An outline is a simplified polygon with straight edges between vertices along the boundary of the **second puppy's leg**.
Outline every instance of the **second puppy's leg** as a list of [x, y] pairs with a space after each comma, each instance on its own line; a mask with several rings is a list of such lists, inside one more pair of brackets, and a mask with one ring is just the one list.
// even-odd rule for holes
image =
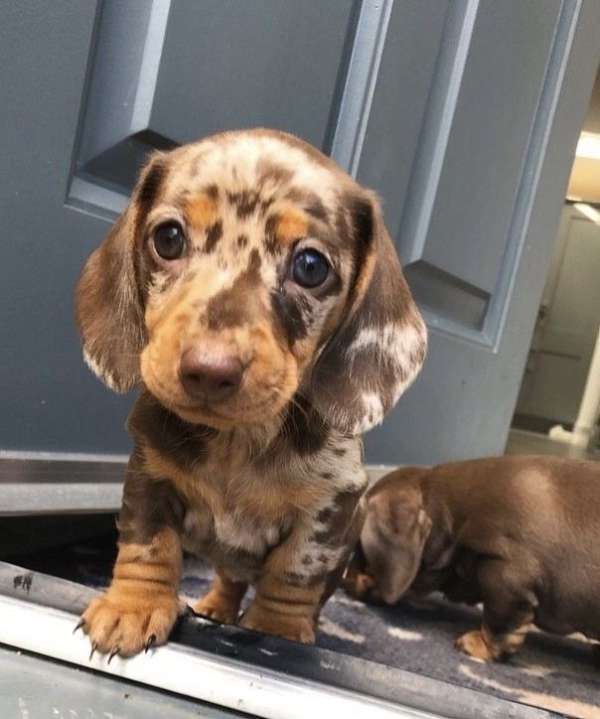
[[486, 661], [501, 660], [513, 654], [523, 645], [529, 627], [534, 620], [535, 596], [529, 588], [530, 584], [529, 576], [517, 567], [510, 566], [504, 559], [488, 559], [480, 566], [477, 573], [482, 592], [484, 607], [482, 629], [469, 632], [457, 639], [456, 648], [471, 656]]

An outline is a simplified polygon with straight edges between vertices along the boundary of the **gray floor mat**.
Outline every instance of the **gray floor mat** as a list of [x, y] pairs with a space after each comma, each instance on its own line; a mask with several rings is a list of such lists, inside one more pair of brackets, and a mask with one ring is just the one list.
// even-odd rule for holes
[[[600, 669], [593, 663], [591, 645], [582, 638], [563, 638], [532, 632], [521, 652], [508, 663], [489, 665], [466, 657], [454, 649], [453, 640], [462, 633], [479, 626], [479, 610], [451, 604], [436, 596], [419, 608], [405, 604], [393, 608], [368, 606], [350, 598], [339, 589], [325, 607], [322, 613], [317, 644], [321, 647], [349, 654], [514, 700], [566, 715], [586, 719], [600, 719]], [[187, 560], [181, 589], [186, 596], [195, 599], [205, 591], [210, 581], [211, 570], [196, 560]]]
[[[349, 598], [339, 589], [326, 605], [322, 613], [317, 643], [324, 648], [370, 660], [552, 711], [560, 715], [590, 719], [600, 719], [600, 670], [593, 662], [591, 644], [581, 638], [560, 638], [537, 632], [530, 633], [524, 648], [508, 663], [488, 665], [468, 658], [454, 650], [453, 640], [462, 633], [478, 626], [479, 612], [475, 609], [450, 604], [436, 597], [418, 607], [405, 604], [393, 608], [368, 606]], [[107, 583], [114, 556], [114, 537], [103, 541], [87, 541], [44, 555], [14, 558], [15, 563], [100, 588]], [[199, 560], [187, 559], [184, 564], [182, 592], [191, 602], [203, 594], [210, 582], [211, 570]]]

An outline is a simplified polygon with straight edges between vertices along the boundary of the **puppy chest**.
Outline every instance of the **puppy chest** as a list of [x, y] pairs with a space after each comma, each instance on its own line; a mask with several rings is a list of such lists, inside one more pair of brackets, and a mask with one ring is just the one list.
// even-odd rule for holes
[[233, 562], [241, 554], [254, 556], [257, 560], [262, 560], [268, 551], [281, 541], [285, 529], [284, 522], [277, 523], [264, 520], [260, 521], [247, 517], [237, 515], [233, 512], [214, 513], [207, 507], [188, 509], [184, 519], [183, 530], [183, 545], [186, 550], [195, 554], [201, 553], [205, 557], [212, 560], [215, 564], [222, 560], [223, 556], [229, 556]]

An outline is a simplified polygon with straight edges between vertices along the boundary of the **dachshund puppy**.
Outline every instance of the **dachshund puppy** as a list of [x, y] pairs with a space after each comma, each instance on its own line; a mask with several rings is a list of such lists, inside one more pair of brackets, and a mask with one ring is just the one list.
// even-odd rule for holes
[[255, 586], [255, 598], [243, 618], [241, 626], [308, 643], [313, 642], [319, 610], [337, 583], [360, 530], [366, 476], [362, 464], [360, 435], [382, 420], [417, 374], [424, 360], [427, 332], [404, 279], [375, 195], [357, 184], [332, 161], [301, 140], [281, 132], [260, 129], [225, 133], [165, 153], [155, 153], [142, 171], [128, 207], [85, 266], [76, 291], [77, 316], [87, 365], [111, 388], [122, 393], [139, 384], [141, 392], [127, 423], [135, 443], [124, 486], [118, 557], [108, 592], [88, 607], [81, 624], [98, 651], [127, 656], [166, 640], [180, 610], [177, 592], [184, 549], [209, 560], [217, 571], [211, 590], [195, 605], [195, 611], [222, 622], [235, 623], [248, 584]]
[[581, 632], [592, 639], [600, 639], [600, 563], [596, 554], [600, 541], [600, 463], [552, 457], [507, 456], [446, 464], [431, 468], [409, 467], [390, 473], [370, 489], [367, 495], [367, 513], [359, 545], [343, 583], [352, 595], [395, 604], [403, 595], [421, 597], [435, 590], [443, 592], [449, 600], [475, 604], [483, 601], [482, 629], [469, 632], [456, 641], [457, 648], [474, 657], [488, 661], [504, 658], [516, 652], [524, 641], [529, 624], [560, 635]]

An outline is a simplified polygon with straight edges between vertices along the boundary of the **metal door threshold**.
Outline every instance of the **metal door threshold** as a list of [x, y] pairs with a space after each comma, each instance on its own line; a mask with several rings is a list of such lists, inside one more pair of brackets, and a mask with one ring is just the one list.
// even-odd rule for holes
[[0, 645], [0, 716], [4, 719], [125, 719], [231, 719], [247, 719], [247, 714], [208, 704], [186, 697], [182, 697], [166, 691], [84, 669], [42, 656]]
[[115, 657], [109, 665], [105, 656], [96, 655], [90, 660], [90, 641], [80, 632], [72, 634], [80, 612], [97, 592], [85, 586], [0, 562], [0, 643], [116, 677], [267, 719], [303, 719], [308, 716], [323, 717], [344, 714], [373, 718], [399, 717], [405, 719], [549, 719], [550, 713], [513, 702], [491, 697], [482, 693], [379, 664], [315, 647], [308, 647], [229, 626], [223, 626], [189, 615], [181, 620], [168, 645], [127, 660]]

